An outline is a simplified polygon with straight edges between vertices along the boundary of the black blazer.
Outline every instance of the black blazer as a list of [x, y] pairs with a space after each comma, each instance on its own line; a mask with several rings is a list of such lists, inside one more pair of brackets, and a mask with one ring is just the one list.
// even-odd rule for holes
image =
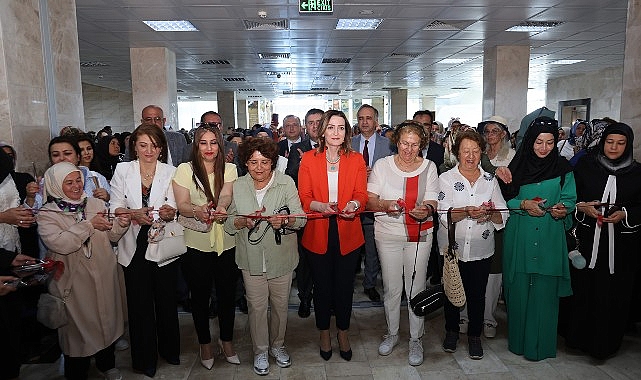
[[444, 152], [445, 150], [443, 146], [430, 140], [428, 147], [427, 156], [426, 158], [434, 162], [437, 168], [443, 164], [444, 160]]
[[313, 149], [311, 140], [307, 139], [293, 145], [289, 153], [287, 167], [284, 173], [293, 178], [294, 181], [297, 187], [298, 185], [298, 174], [301, 160], [302, 156], [297, 149], [299, 149], [304, 153]]

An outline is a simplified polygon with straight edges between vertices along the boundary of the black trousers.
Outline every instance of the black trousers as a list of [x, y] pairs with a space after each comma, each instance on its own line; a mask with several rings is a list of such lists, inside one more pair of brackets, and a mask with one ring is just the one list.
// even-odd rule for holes
[[176, 290], [177, 276], [179, 265], [178, 261], [159, 267], [156, 263], [145, 259], [145, 252], [147, 248], [147, 234], [146, 229], [142, 228], [138, 235], [136, 251], [129, 266], [123, 268], [125, 277], [132, 362], [132, 368], [143, 371], [152, 368], [156, 368], [158, 354], [165, 359], [178, 360], [180, 352], [180, 335], [177, 311]]
[[18, 378], [21, 364], [21, 322], [22, 304], [19, 293], [21, 289], [0, 297], [0, 380]]
[[344, 330], [349, 330], [352, 307], [355, 274], [360, 247], [344, 256], [340, 254], [340, 245], [336, 217], [331, 217], [328, 236], [328, 251], [324, 254], [317, 254], [306, 250], [312, 273], [314, 291], [313, 295], [316, 325], [319, 330], [326, 330], [330, 328], [331, 311], [334, 310], [337, 329]]
[[237, 281], [240, 272], [235, 262], [235, 248], [228, 249], [219, 255], [215, 252], [204, 252], [188, 247], [187, 251], [181, 258], [181, 268], [191, 294], [192, 316], [200, 345], [211, 343], [211, 336], [209, 326], [209, 302], [211, 294], [212, 284], [215, 284], [218, 307], [218, 319], [221, 341], [232, 341], [235, 315], [235, 301]]
[[[66, 379], [71, 380], [87, 380], [91, 360], [91, 356], [85, 357], [71, 357], [67, 355], [64, 355], [64, 374]], [[115, 343], [97, 352], [93, 357], [95, 358], [96, 366], [103, 373], [115, 367]]]
[[298, 296], [301, 301], [311, 302], [313, 286], [312, 276], [310, 264], [305, 250], [301, 243], [303, 229], [297, 231], [298, 242], [299, 262], [296, 270], [295, 268], [298, 293]]
[[[485, 293], [492, 260], [492, 256], [486, 259], [464, 262], [460, 260], [458, 264], [465, 292], [469, 320], [467, 336], [480, 337], [484, 320], [485, 298]], [[459, 332], [460, 308], [453, 305], [446, 299], [444, 307], [444, 312], [446, 323], [445, 327], [447, 331]]]

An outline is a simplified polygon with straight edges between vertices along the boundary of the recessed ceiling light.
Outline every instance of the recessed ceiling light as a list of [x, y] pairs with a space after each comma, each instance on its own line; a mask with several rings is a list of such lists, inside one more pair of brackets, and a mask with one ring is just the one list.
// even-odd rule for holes
[[340, 30], [373, 30], [377, 28], [383, 20], [381, 19], [339, 19], [335, 29]]
[[142, 21], [149, 27], [156, 31], [167, 32], [175, 32], [194, 31], [198, 31], [191, 22], [184, 20], [170, 20], [166, 21]]
[[363, 15], [371, 15], [375, 12], [371, 9], [364, 9], [358, 12], [360, 13], [358, 14]]
[[574, 60], [567, 59], [565, 60], [559, 60], [550, 62], [550, 64], [557, 65], [569, 65], [582, 62], [586, 61], [584, 60], [578, 60], [580, 59]]
[[556, 21], [527, 21], [506, 29], [506, 31], [513, 32], [542, 32], [547, 30], [558, 26], [562, 24], [562, 22]]
[[436, 63], [449, 64], [460, 64], [469, 61], [469, 59], [465, 59], [447, 58], [449, 59], [444, 59]]

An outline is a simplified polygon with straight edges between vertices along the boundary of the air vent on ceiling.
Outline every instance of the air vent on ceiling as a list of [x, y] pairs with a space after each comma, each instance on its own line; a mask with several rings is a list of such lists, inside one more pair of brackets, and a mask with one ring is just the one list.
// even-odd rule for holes
[[474, 20], [455, 20], [443, 21], [435, 20], [422, 29], [424, 30], [431, 31], [458, 31], [462, 30], [466, 28], [475, 22]]
[[289, 24], [287, 19], [271, 20], [262, 19], [258, 20], [243, 20], [244, 25], [247, 30], [252, 30], [256, 31], [265, 30], [285, 30], [289, 29]]
[[268, 60], [273, 59], [289, 59], [290, 57], [290, 53], [259, 53], [259, 58]]
[[324, 91], [330, 89], [326, 87], [313, 87], [309, 90], [314, 91]]
[[351, 62], [351, 58], [324, 58], [322, 61], [322, 63], [326, 63], [330, 64], [335, 63], [349, 63]]
[[222, 80], [228, 82], [242, 82], [246, 81], [246, 79], [242, 77], [223, 77]]
[[103, 62], [95, 61], [83, 61], [85, 62], [80, 62], [80, 66], [83, 67], [100, 67], [109, 66], [109, 64]]
[[468, 87], [453, 87], [450, 89], [455, 90], [465, 90], [470, 88]]
[[177, 93], [184, 93], [184, 90], [180, 89], [179, 90], [178, 88]]
[[419, 56], [424, 53], [418, 53], [400, 52], [395, 52], [390, 55], [390, 57], [396, 57], [411, 58], [415, 58]]
[[344, 89], [344, 91], [349, 92], [357, 91], [357, 89], [351, 88], [347, 89]]
[[370, 84], [373, 82], [369, 81], [357, 81], [352, 83], [355, 85], [359, 85]]
[[200, 64], [207, 65], [230, 65], [230, 62], [227, 60], [209, 59], [207, 60], [197, 60]]
[[247, 98], [262, 98], [262, 96], [258, 95], [248, 95]]
[[381, 88], [382, 90], [386, 91], [400, 89], [400, 87], [385, 87]]
[[237, 90], [240, 92], [254, 92], [257, 90], [254, 88], [242, 88]]
[[284, 75], [291, 75], [291, 71], [278, 72], [272, 71], [267, 71], [266, 74], [271, 76]]
[[324, 76], [319, 76], [314, 78], [314, 81], [332, 81], [336, 79], [336, 76], [328, 75], [322, 75]]

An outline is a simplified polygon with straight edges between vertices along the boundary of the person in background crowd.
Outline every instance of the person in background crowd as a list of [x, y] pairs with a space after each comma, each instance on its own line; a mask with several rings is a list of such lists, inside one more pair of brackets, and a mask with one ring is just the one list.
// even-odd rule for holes
[[170, 365], [180, 365], [180, 337], [176, 297], [178, 262], [174, 260], [161, 266], [145, 258], [148, 247], [148, 234], [151, 224], [155, 220], [172, 221], [176, 215], [175, 202], [171, 182], [176, 168], [165, 163], [168, 153], [167, 142], [161, 129], [154, 125], [142, 124], [134, 130], [130, 142], [130, 151], [134, 161], [118, 164], [111, 182], [112, 196], [110, 204], [110, 212], [130, 214], [134, 224], [118, 242], [118, 261], [124, 268], [131, 346], [132, 368], [136, 371], [152, 378], [156, 373], [158, 353]]
[[287, 115], [283, 120], [283, 128], [284, 134], [286, 138], [278, 142], [279, 154], [281, 156], [288, 158], [290, 153], [291, 153], [292, 145], [298, 143], [302, 142], [302, 135], [301, 122], [298, 116], [292, 115]]
[[154, 105], [150, 105], [143, 108], [142, 113], [141, 123], [154, 125], [164, 132], [168, 147], [168, 152], [167, 157], [163, 158], [170, 164], [176, 167], [181, 163], [190, 161], [189, 160], [190, 149], [184, 136], [180, 132], [169, 131], [165, 129], [166, 118], [165, 118], [161, 107]]
[[182, 215], [213, 224], [210, 232], [199, 232], [185, 228], [185, 240], [188, 250], [181, 258], [181, 269], [191, 294], [191, 312], [200, 345], [199, 357], [202, 365], [209, 370], [214, 366], [214, 354], [209, 326], [209, 304], [212, 286], [215, 285], [218, 304], [217, 309], [220, 336], [218, 344], [227, 361], [233, 364], [241, 364], [232, 346], [235, 311], [235, 291], [239, 272], [235, 260], [234, 238], [223, 232], [222, 222], [232, 199], [232, 186], [237, 177], [235, 164], [225, 163], [223, 152], [223, 139], [219, 128], [203, 124], [195, 131], [191, 162], [178, 165], [173, 182], [173, 188], [178, 211]]
[[352, 306], [354, 282], [359, 252], [365, 241], [357, 211], [367, 203], [367, 170], [362, 155], [354, 151], [350, 138], [351, 127], [344, 112], [332, 110], [326, 112], [321, 120], [319, 136], [320, 143], [318, 148], [304, 153], [299, 172], [299, 195], [305, 212], [329, 214], [329, 218], [321, 218], [309, 220], [303, 233], [302, 244], [306, 251], [312, 272], [314, 290], [313, 294], [316, 322], [316, 326], [320, 331], [320, 356], [328, 361], [332, 354], [331, 341], [329, 328], [332, 311], [336, 318], [337, 336], [340, 356], [348, 362], [353, 357], [348, 335]]
[[94, 165], [95, 171], [104, 176], [108, 181], [112, 178], [116, 165], [121, 162], [120, 151], [120, 144], [117, 137], [110, 135], [99, 139], [95, 152]]
[[[504, 228], [508, 213], [497, 211], [493, 209], [505, 209], [506, 205], [496, 178], [480, 168], [481, 155], [485, 149], [485, 142], [478, 132], [470, 130], [458, 133], [452, 151], [456, 155], [458, 163], [456, 167], [442, 174], [439, 178], [439, 210], [447, 210], [453, 207], [451, 216], [455, 226], [455, 236], [458, 249], [458, 265], [466, 297], [466, 305], [469, 322], [467, 326], [468, 344], [468, 354], [471, 359], [482, 359], [484, 355], [480, 337], [484, 323], [486, 289], [494, 248], [494, 231]], [[442, 347], [445, 352], [456, 352], [460, 329], [460, 309], [446, 299], [444, 308], [446, 334]], [[448, 244], [448, 230], [450, 226], [444, 222], [438, 232], [439, 245], [445, 248]], [[486, 124], [485, 128], [492, 128]]]
[[65, 307], [69, 322], [58, 329], [60, 347], [65, 355], [64, 370], [66, 379], [87, 379], [91, 356], [95, 357], [97, 367], [107, 379], [122, 379], [120, 372], [115, 366], [115, 342], [123, 333], [124, 320], [116, 259], [111, 244], [119, 239], [130, 225], [129, 214], [118, 215], [113, 222], [106, 217], [104, 203], [95, 198], [87, 198], [83, 190], [84, 178], [76, 165], [63, 161], [52, 166], [45, 174], [45, 194], [48, 200], [38, 214], [38, 233], [48, 249], [47, 256], [63, 263], [65, 269], [60, 276], [49, 283], [49, 292], [65, 300]]
[[[419, 154], [420, 156], [428, 159], [435, 163], [437, 168], [443, 163], [445, 149], [439, 144], [430, 140], [429, 144], [424, 148], [423, 148]], [[422, 110], [414, 112], [413, 119], [414, 121], [422, 125], [427, 136], [430, 136], [433, 123], [433, 113], [428, 110]]]
[[[256, 138], [242, 145], [239, 152], [241, 161], [247, 166], [248, 174], [238, 179], [233, 186], [233, 200], [228, 212], [233, 215], [266, 215], [267, 219], [254, 219], [243, 216], [229, 217], [225, 223], [226, 232], [235, 236], [237, 248], [236, 262], [241, 270], [245, 282], [249, 312], [249, 325], [254, 355], [254, 372], [259, 375], [265, 375], [269, 373], [268, 355], [274, 357], [278, 366], [284, 368], [291, 366], [291, 358], [284, 344], [287, 322], [287, 310], [293, 272], [298, 262], [296, 235], [287, 232], [292, 229], [299, 229], [306, 223], [304, 218], [277, 216], [281, 214], [294, 214], [299, 215], [303, 213], [294, 182], [291, 178], [275, 170], [278, 157], [278, 146], [270, 139]], [[271, 312], [268, 318], [268, 305]]]
[[[391, 155], [390, 141], [375, 132], [378, 125], [378, 111], [372, 106], [364, 103], [359, 109], [357, 113], [358, 123], [360, 134], [351, 138], [351, 147], [353, 151], [361, 153], [364, 159], [368, 177], [371, 172], [373, 166], [378, 159]], [[381, 298], [376, 288], [377, 278], [381, 268], [377, 250], [374, 238], [374, 219], [372, 214], [362, 214], [360, 217], [365, 241], [364, 250], [364, 273], [363, 286], [364, 292], [372, 302], [380, 302]]]
[[[305, 123], [307, 134], [309, 138], [293, 145], [289, 154], [287, 167], [284, 173], [290, 175], [298, 187], [298, 174], [301, 160], [303, 153], [317, 148], [319, 144], [319, 135], [318, 135], [320, 124], [324, 111], [312, 107], [305, 115]], [[299, 262], [296, 271], [296, 276], [298, 295], [300, 302], [298, 311], [298, 315], [302, 318], [306, 318], [311, 315], [312, 289], [313, 287], [312, 282], [311, 269], [307, 257], [301, 244], [302, 234], [302, 229], [298, 231], [298, 242]]]
[[561, 143], [563, 149], [559, 148], [559, 154], [564, 157], [569, 161], [574, 155], [577, 152], [583, 148], [583, 143], [589, 138], [585, 134], [586, 130], [588, 130], [588, 122], [584, 120], [577, 119], [573, 124], [570, 130], [569, 136], [568, 136], [565, 144]]
[[576, 200], [575, 182], [571, 167], [565, 158], [560, 156], [556, 147], [558, 140], [558, 128], [557, 121], [548, 117], [537, 117], [529, 126], [521, 144], [509, 166], [514, 180], [503, 188], [503, 195], [511, 212], [505, 230], [503, 261], [503, 272], [504, 292], [508, 316], [508, 347], [510, 351], [532, 361], [556, 356], [559, 298], [571, 295], [569, 264], [565, 233], [572, 225], [572, 216]]
[[[407, 295], [415, 295], [425, 289], [427, 266], [432, 244], [432, 220], [428, 220], [437, 207], [438, 177], [436, 166], [432, 161], [419, 157], [419, 153], [430, 141], [421, 124], [408, 120], [398, 125], [391, 141], [396, 145], [398, 153], [381, 159], [374, 166], [368, 180], [368, 197], [367, 210], [388, 213], [375, 218], [375, 240], [381, 264], [384, 293], [384, 302], [388, 331], [378, 349], [380, 355], [389, 355], [400, 339], [398, 334], [401, 310], [401, 296], [404, 290]], [[417, 366], [423, 363], [423, 348], [421, 339], [424, 333], [424, 318], [416, 316], [408, 307], [408, 315], [410, 328], [409, 355], [408, 360], [410, 365]], [[407, 204], [404, 211], [402, 204]]]
[[627, 124], [616, 123], [606, 127], [597, 146], [580, 160], [574, 170], [578, 203], [576, 216], [578, 221], [576, 232], [579, 243], [578, 251], [589, 265], [584, 269], [570, 268], [573, 295], [570, 299], [570, 310], [565, 342], [568, 347], [581, 349], [591, 356], [603, 360], [615, 355], [622, 343], [636, 289], [634, 285], [641, 263], [637, 247], [641, 235], [639, 228], [641, 224], [641, 165], [633, 159], [634, 133]]

